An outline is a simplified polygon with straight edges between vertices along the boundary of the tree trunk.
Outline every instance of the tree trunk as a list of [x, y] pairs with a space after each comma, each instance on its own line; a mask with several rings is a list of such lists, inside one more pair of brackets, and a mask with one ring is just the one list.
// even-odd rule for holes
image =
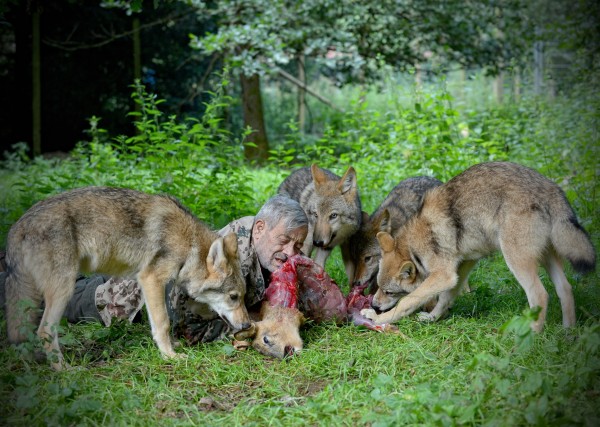
[[497, 103], [501, 104], [502, 102], [503, 104], [504, 92], [504, 88], [503, 90], [504, 82], [504, 76], [502, 70], [495, 78], [493, 83], [494, 93], [495, 98]]
[[[305, 97], [305, 91], [304, 87], [298, 87], [298, 127], [301, 134], [303, 134], [305, 129], [306, 112]], [[306, 87], [306, 81], [304, 65], [304, 55], [301, 53], [298, 57], [298, 80]]]
[[248, 77], [242, 74], [241, 79], [244, 128], [252, 128], [252, 133], [246, 137], [246, 142], [252, 143], [249, 145], [245, 144], [244, 149], [245, 158], [250, 161], [255, 161], [262, 164], [268, 157], [269, 145], [265, 128], [263, 109], [260, 87], [260, 77], [256, 74]]
[[41, 153], [41, 55], [40, 32], [40, 12], [36, 4], [32, 9], [32, 129], [33, 155], [38, 157]]

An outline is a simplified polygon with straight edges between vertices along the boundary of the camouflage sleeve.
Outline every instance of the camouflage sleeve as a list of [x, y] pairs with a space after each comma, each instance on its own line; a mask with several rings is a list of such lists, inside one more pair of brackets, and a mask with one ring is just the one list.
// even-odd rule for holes
[[141, 287], [135, 280], [112, 277], [95, 287], [95, 304], [102, 322], [109, 327], [113, 318], [125, 319], [132, 322], [144, 305], [144, 299]]

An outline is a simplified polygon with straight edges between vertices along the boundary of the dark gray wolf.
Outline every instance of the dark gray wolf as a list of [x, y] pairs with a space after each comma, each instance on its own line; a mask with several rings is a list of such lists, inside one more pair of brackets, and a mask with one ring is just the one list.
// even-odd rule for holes
[[128, 189], [100, 187], [86, 187], [65, 192], [37, 203], [26, 212], [10, 229], [7, 242], [8, 277], [6, 282], [8, 335], [10, 342], [17, 343], [25, 340], [24, 324], [37, 322], [37, 314], [30, 310], [28, 314], [19, 309], [19, 300], [29, 299], [39, 306], [44, 301], [45, 307], [37, 333], [44, 341], [45, 349], [55, 369], [61, 369], [66, 366], [60, 350], [56, 328], [72, 294], [78, 272], [99, 272], [122, 277], [133, 277], [141, 284], [150, 320], [153, 337], [163, 356], [172, 358], [184, 356], [174, 352], [165, 302], [165, 285], [171, 281], [185, 289], [190, 297], [209, 306], [232, 325], [234, 329], [250, 328], [250, 320], [244, 304], [245, 286], [237, 254], [237, 239], [233, 233], [221, 238], [195, 217], [175, 199], [168, 196], [152, 195]]
[[298, 201], [308, 216], [309, 222], [309, 231], [302, 250], [306, 256], [310, 256], [314, 246], [316, 247], [315, 260], [318, 264], [324, 267], [326, 261], [334, 247], [340, 245], [347, 275], [351, 281], [353, 275], [352, 264], [349, 257], [348, 238], [358, 230], [361, 224], [361, 205], [357, 183], [355, 170], [350, 166], [341, 178], [329, 171], [314, 164], [310, 167], [304, 167], [293, 172], [279, 185], [278, 192]]
[[393, 322], [412, 313], [427, 300], [439, 294], [439, 300], [432, 312], [420, 314], [423, 319], [437, 320], [444, 314], [467, 279], [469, 273], [479, 259], [497, 250], [501, 251], [509, 268], [525, 291], [530, 307], [541, 306], [538, 319], [532, 325], [533, 331], [541, 331], [545, 322], [549, 296], [538, 276], [539, 263], [545, 268], [554, 284], [562, 307], [563, 325], [567, 327], [575, 325], [575, 305], [571, 287], [563, 271], [563, 259], [567, 260], [580, 272], [592, 271], [595, 267], [595, 251], [587, 234], [580, 224], [560, 187], [534, 170], [521, 165], [505, 162], [490, 162], [473, 166], [444, 184], [427, 192], [419, 212], [394, 236], [382, 231], [377, 236], [383, 253], [377, 278], [379, 289], [373, 299], [373, 307], [385, 312], [378, 315], [371, 308], [362, 314], [379, 323]]
[[421, 205], [423, 197], [426, 191], [442, 184], [442, 182], [434, 178], [426, 176], [420, 176], [404, 179], [393, 188], [381, 204], [372, 215], [364, 213], [360, 229], [350, 237], [350, 252], [352, 261], [354, 265], [354, 276], [351, 285], [356, 286], [368, 284], [370, 293], [377, 291], [376, 278], [379, 268], [379, 261], [381, 257], [381, 251], [377, 237], [378, 232], [383, 231], [393, 235], [415, 214]]

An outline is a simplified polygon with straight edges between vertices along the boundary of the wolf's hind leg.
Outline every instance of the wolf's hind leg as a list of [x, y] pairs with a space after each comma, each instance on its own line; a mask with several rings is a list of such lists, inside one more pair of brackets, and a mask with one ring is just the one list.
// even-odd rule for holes
[[69, 300], [73, 294], [76, 274], [69, 274], [63, 276], [50, 278], [46, 280], [46, 285], [43, 294], [44, 294], [45, 308], [37, 333], [43, 343], [47, 356], [55, 370], [61, 370], [68, 367], [60, 350], [57, 329], [66, 307]]
[[561, 305], [563, 321], [563, 327], [570, 327], [574, 326], [576, 322], [575, 309], [575, 305], [572, 288], [564, 273], [563, 264], [561, 260], [554, 250], [549, 250], [544, 259], [543, 262], [544, 267], [555, 286]]
[[[16, 344], [26, 341], [28, 336], [27, 330], [33, 331], [36, 325], [38, 325], [42, 296], [37, 290], [34, 283], [20, 275], [13, 274], [6, 276], [4, 289], [6, 298], [5, 305], [5, 311], [7, 322], [7, 329], [9, 342]], [[28, 308], [23, 304], [24, 300], [31, 302], [33, 306]]]
[[541, 307], [538, 319], [530, 325], [535, 332], [541, 332], [543, 328], [545, 321], [549, 296], [542, 283], [538, 275], [538, 264], [536, 258], [513, 249], [506, 251], [502, 248], [503, 255], [510, 270], [526, 293], [530, 308], [537, 306]]

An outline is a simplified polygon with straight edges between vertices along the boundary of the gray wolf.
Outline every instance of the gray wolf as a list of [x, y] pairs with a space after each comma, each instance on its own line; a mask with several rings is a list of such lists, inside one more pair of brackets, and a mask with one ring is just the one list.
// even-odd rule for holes
[[445, 314], [477, 260], [497, 250], [501, 251], [510, 270], [526, 293], [529, 306], [541, 308], [538, 318], [531, 326], [534, 331], [542, 331], [545, 321], [549, 296], [538, 276], [539, 263], [544, 267], [555, 286], [562, 308], [563, 325], [568, 328], [576, 323], [574, 298], [563, 269], [563, 259], [567, 260], [580, 272], [592, 271], [595, 267], [595, 251], [587, 234], [578, 221], [573, 210], [560, 187], [536, 171], [521, 165], [507, 162], [492, 162], [474, 165], [445, 184], [426, 192], [420, 211], [393, 237], [384, 231], [376, 234], [383, 252], [377, 279], [379, 288], [373, 299], [373, 307], [385, 312], [378, 315], [373, 309], [363, 310], [363, 314], [377, 322], [393, 322], [412, 313], [427, 300], [439, 294], [439, 299], [431, 313], [421, 313], [421, 319], [436, 320]]
[[340, 245], [347, 275], [351, 281], [353, 274], [349, 253], [348, 242], [349, 237], [359, 229], [362, 220], [361, 205], [355, 170], [350, 166], [341, 178], [329, 171], [314, 164], [310, 167], [304, 167], [293, 172], [279, 185], [278, 192], [298, 201], [306, 213], [309, 221], [309, 227], [308, 234], [301, 251], [307, 256], [311, 256], [312, 249], [316, 247], [315, 260], [319, 265], [324, 266], [326, 261], [334, 247]]
[[78, 272], [98, 272], [123, 277], [134, 277], [141, 285], [151, 324], [152, 335], [162, 355], [168, 358], [184, 357], [173, 350], [165, 301], [165, 287], [170, 281], [183, 288], [190, 297], [209, 306], [232, 325], [234, 329], [250, 328], [250, 320], [244, 304], [245, 286], [237, 253], [237, 239], [233, 233], [221, 238], [172, 196], [152, 195], [128, 189], [101, 187], [86, 187], [65, 192], [39, 202], [29, 209], [10, 229], [7, 240], [7, 255], [8, 275], [6, 283], [8, 337], [10, 342], [17, 343], [26, 340], [25, 322], [35, 323], [38, 317], [34, 310], [25, 315], [19, 308], [19, 300], [29, 299], [38, 307], [43, 299], [45, 307], [37, 332], [55, 369], [66, 367], [59, 345], [56, 328], [73, 293]]
[[381, 252], [377, 237], [377, 233], [381, 231], [394, 235], [417, 211], [421, 205], [423, 197], [426, 191], [442, 184], [442, 182], [434, 178], [426, 176], [420, 176], [404, 179], [393, 188], [380, 205], [370, 216], [364, 212], [360, 229], [350, 237], [350, 251], [351, 259], [354, 265], [354, 276], [352, 280], [352, 286], [369, 285], [369, 293], [374, 293], [377, 289], [376, 279], [379, 268], [379, 261], [381, 257]]

